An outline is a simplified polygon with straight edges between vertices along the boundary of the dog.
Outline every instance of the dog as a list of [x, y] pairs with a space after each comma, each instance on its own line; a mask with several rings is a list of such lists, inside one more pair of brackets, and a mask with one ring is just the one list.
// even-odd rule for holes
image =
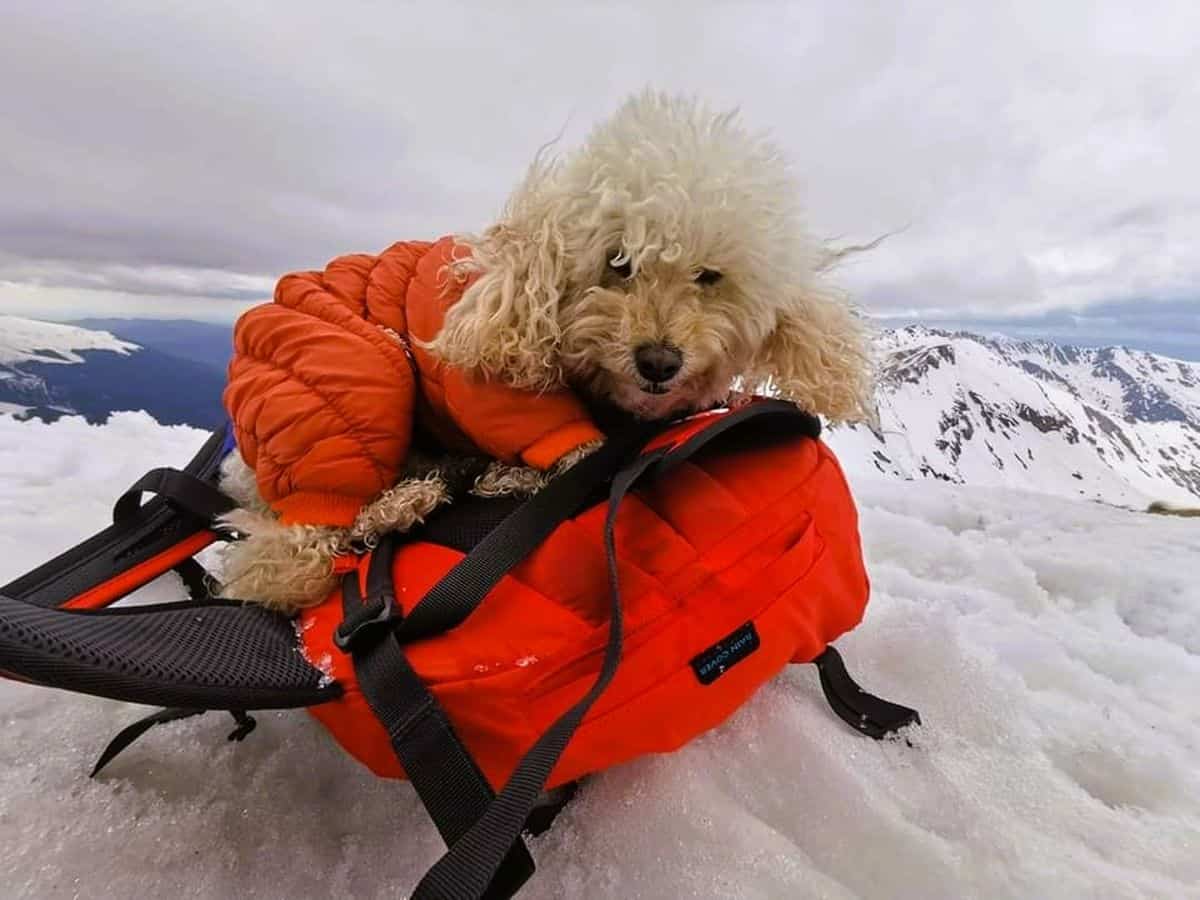
[[[539, 152], [496, 222], [480, 233], [456, 238], [467, 252], [453, 262], [449, 276], [471, 284], [446, 314], [442, 330], [420, 346], [452, 366], [530, 393], [565, 390], [646, 421], [739, 403], [757, 391], [783, 397], [832, 422], [872, 421], [872, 373], [865, 327], [846, 296], [825, 277], [841, 253], [810, 237], [804, 225], [798, 187], [780, 150], [767, 137], [747, 131], [735, 112], [716, 111], [697, 100], [647, 90], [628, 99], [577, 148], [558, 160]], [[413, 453], [399, 482], [364, 507], [350, 528], [277, 523], [256, 490], [254, 475], [235, 452], [223, 467], [222, 488], [240, 505], [224, 522], [245, 539], [228, 545], [224, 561], [225, 593], [287, 612], [324, 600], [334, 584], [334, 558], [370, 547], [383, 532], [408, 530], [463, 491], [483, 496], [533, 493], [596, 447], [596, 441], [575, 450], [547, 472], [483, 458]]]

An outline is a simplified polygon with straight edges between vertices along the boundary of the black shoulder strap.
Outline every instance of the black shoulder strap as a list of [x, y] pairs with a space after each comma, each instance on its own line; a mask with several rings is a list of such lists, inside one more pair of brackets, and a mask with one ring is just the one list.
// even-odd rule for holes
[[[496, 583], [578, 508], [630, 456], [630, 442], [608, 444], [521, 506], [440, 581], [404, 619], [398, 619], [391, 570], [396, 538], [387, 535], [373, 553], [368, 569], [366, 599], [361, 594], [356, 573], [348, 573], [343, 582], [344, 619], [335, 637], [338, 646], [352, 652], [358, 684], [374, 713], [387, 729], [393, 750], [451, 852], [428, 873], [413, 897], [510, 898], [534, 872], [534, 863], [520, 836], [550, 771], [582, 717], [604, 685], [551, 727], [525, 758], [497, 798], [439, 704], [406, 659], [401, 642], [453, 628], [475, 610]], [[610, 644], [605, 685], [615, 671]], [[620, 627], [618, 614], [615, 631], [619, 658]], [[644, 467], [658, 461], [660, 455], [645, 458]]]
[[440, 900], [447, 897], [468, 900], [486, 895], [493, 876], [519, 835], [546, 781], [587, 712], [614, 678], [621, 658], [623, 637], [623, 620], [614, 543], [615, 522], [620, 503], [636, 482], [668, 454], [664, 448], [654, 453], [643, 455], [617, 475], [611, 490], [604, 536], [610, 584], [610, 613], [609, 636], [600, 673], [586, 695], [554, 722], [520, 761], [504, 787], [474, 824], [427, 873], [415, 890], [412, 900]]
[[[447, 846], [452, 846], [482, 817], [494, 797], [491, 787], [455, 731], [442, 707], [411, 666], [397, 638], [377, 629], [372, 641], [371, 621], [362, 621], [349, 635], [357, 681], [375, 716], [387, 727], [390, 742], [405, 772]], [[391, 613], [394, 594], [392, 560], [395, 550], [395, 536], [387, 535], [373, 553], [367, 572], [367, 594], [371, 602], [365, 605], [355, 572], [346, 573], [342, 586], [346, 622], [367, 607], [382, 603], [381, 612]], [[509, 841], [494, 871], [496, 876], [489, 893], [480, 892], [478, 896], [505, 898], [512, 896], [534, 871], [534, 862], [518, 835]], [[376, 615], [374, 622], [385, 621]]]
[[653, 429], [645, 428], [613, 438], [517, 508], [470, 552], [470, 562], [455, 566], [431, 589], [397, 626], [397, 634], [402, 642], [413, 641], [454, 628], [469, 616], [492, 588], [569, 517], [579, 512], [584, 506], [638, 450], [653, 433]]

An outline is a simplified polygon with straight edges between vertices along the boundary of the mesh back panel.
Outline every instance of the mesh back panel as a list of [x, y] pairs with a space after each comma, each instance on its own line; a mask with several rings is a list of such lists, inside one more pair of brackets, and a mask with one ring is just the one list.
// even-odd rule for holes
[[0, 669], [26, 680], [136, 703], [214, 708], [280, 708], [304, 706], [332, 699], [340, 692], [336, 685], [323, 683], [323, 675], [301, 657], [290, 620], [260, 608], [222, 603], [190, 603], [127, 608], [89, 613], [44, 609], [0, 595]]

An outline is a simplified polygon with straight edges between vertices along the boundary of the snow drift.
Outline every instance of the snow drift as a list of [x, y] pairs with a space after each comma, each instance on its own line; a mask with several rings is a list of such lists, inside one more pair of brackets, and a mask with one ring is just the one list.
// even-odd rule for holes
[[[813, 670], [799, 667], [777, 678], [725, 725], [673, 755], [644, 759], [592, 779], [549, 834], [531, 844], [541, 869], [522, 897], [1194, 897], [1200, 874], [1200, 620], [1200, 532], [1194, 520], [1146, 515], [1095, 504], [999, 489], [889, 479], [852, 470], [874, 592], [864, 625], [838, 643], [864, 686], [920, 709], [926, 724], [903, 740], [876, 743], [851, 732], [827, 710]], [[0, 681], [0, 832], [7, 897], [391, 897], [411, 886], [440, 852], [440, 842], [407, 784], [377, 780], [338, 750], [318, 725], [301, 712], [259, 714], [260, 728], [242, 744], [227, 744], [228, 716], [215, 714], [154, 729], [93, 782], [86, 773], [105, 740], [145, 709]], [[104, 524], [114, 495], [152, 465], [184, 463], [204, 438], [199, 430], [160, 427], [144, 414], [124, 413], [100, 428], [71, 417], [51, 425], [0, 418], [0, 584]], [[138, 599], [181, 597], [179, 585], [164, 578]]]

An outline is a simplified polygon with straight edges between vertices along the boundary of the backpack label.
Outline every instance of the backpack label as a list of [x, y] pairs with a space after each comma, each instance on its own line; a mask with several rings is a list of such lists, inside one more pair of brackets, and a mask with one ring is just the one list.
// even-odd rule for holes
[[706, 685], [714, 682], [733, 666], [760, 648], [760, 639], [752, 622], [749, 622], [716, 644], [699, 654], [691, 660], [691, 665], [700, 683]]

